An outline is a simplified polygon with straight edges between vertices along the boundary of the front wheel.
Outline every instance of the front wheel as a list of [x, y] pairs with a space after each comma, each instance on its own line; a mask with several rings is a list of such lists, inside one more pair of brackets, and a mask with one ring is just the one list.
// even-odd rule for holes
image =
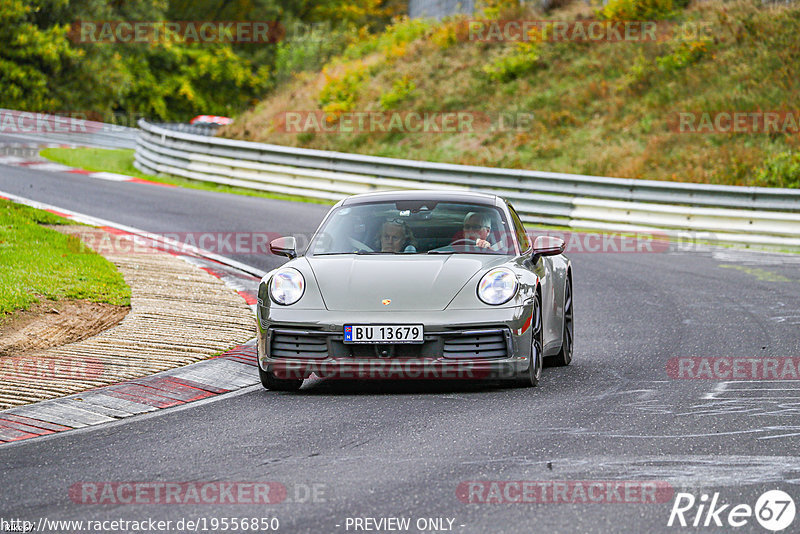
[[276, 378], [272, 372], [262, 370], [260, 366], [258, 366], [260, 379], [263, 387], [269, 390], [278, 391], [295, 391], [299, 390], [303, 383], [303, 379], [282, 379]]
[[569, 365], [572, 359], [574, 334], [573, 315], [572, 283], [569, 277], [565, 288], [564, 299], [563, 326], [562, 341], [562, 345], [558, 354], [550, 359], [553, 366], [564, 366]]
[[518, 379], [518, 385], [525, 387], [533, 387], [537, 386], [541, 377], [543, 364], [543, 332], [541, 308], [541, 297], [538, 293], [534, 303], [531, 321], [531, 350], [529, 367], [523, 376]]

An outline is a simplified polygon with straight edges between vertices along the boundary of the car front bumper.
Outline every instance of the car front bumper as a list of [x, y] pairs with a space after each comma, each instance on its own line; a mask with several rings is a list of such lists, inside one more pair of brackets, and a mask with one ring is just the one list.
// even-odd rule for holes
[[[451, 310], [432, 312], [383, 312], [357, 313], [258, 307], [258, 361], [261, 369], [272, 373], [278, 378], [308, 378], [312, 373], [323, 378], [364, 379], [510, 379], [525, 373], [529, 366], [531, 342], [530, 321], [532, 305], [515, 307], [477, 310]], [[344, 344], [343, 339], [344, 324], [423, 324], [425, 342], [421, 344]]]

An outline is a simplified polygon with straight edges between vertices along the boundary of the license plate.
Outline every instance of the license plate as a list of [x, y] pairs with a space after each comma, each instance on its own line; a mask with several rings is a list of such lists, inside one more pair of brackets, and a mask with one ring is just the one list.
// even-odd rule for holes
[[344, 343], [353, 344], [365, 343], [363, 344], [383, 344], [424, 343], [424, 334], [423, 325], [419, 324], [414, 325], [344, 325]]

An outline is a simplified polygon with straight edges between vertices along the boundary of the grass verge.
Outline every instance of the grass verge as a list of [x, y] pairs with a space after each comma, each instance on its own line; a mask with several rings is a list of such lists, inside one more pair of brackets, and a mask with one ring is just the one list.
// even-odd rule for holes
[[143, 173], [133, 166], [134, 156], [134, 150], [130, 149], [72, 148], [47, 148], [39, 152], [41, 156], [55, 162], [82, 169], [95, 172], [111, 172], [176, 186], [209, 191], [283, 200], [331, 205], [335, 202], [329, 201], [255, 190], [215, 183], [161, 175], [156, 176]]
[[71, 222], [50, 213], [0, 199], [0, 322], [16, 310], [27, 308], [41, 297], [54, 300], [65, 299], [84, 299], [124, 306], [130, 304], [130, 289], [115, 266], [103, 257], [83, 247], [76, 237], [68, 236], [41, 225], [50, 224], [72, 224]]

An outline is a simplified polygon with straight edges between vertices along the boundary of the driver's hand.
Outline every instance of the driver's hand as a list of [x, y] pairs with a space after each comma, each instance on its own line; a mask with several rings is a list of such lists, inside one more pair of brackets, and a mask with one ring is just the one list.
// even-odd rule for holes
[[491, 247], [491, 245], [487, 240], [481, 239], [477, 239], [476, 242], [476, 246], [480, 248], [487, 248]]

